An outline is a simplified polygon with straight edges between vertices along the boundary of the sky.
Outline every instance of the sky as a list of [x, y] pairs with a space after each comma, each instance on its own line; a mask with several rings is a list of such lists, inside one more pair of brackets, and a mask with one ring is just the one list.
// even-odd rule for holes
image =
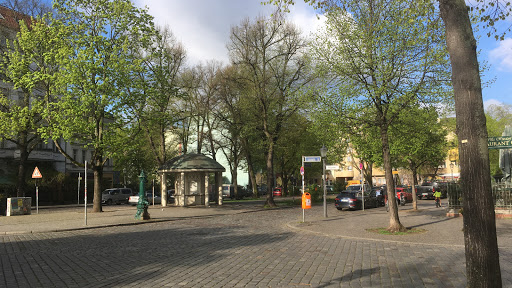
[[[141, 7], [147, 6], [151, 15], [155, 17], [155, 22], [161, 26], [168, 25], [174, 34], [187, 50], [188, 64], [192, 65], [211, 60], [217, 60], [228, 64], [228, 56], [226, 46], [229, 40], [230, 29], [246, 18], [253, 19], [261, 15], [269, 15], [275, 7], [271, 5], [262, 5], [260, 0], [146, 0], [135, 0], [135, 5]], [[483, 90], [483, 100], [486, 107], [491, 104], [512, 104], [512, 86], [508, 81], [512, 80], [512, 38], [507, 38], [501, 42], [485, 36], [484, 30], [476, 35], [479, 39], [479, 60], [490, 68], [483, 73], [483, 81], [489, 83]], [[290, 20], [300, 27], [303, 32], [307, 34], [321, 26], [322, 20], [318, 20], [317, 15], [304, 1], [297, 0], [288, 16]], [[506, 23], [501, 27], [507, 27]]]

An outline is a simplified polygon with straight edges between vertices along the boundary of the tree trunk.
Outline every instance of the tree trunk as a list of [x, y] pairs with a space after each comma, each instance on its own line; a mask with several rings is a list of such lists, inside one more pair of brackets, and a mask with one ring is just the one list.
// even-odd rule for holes
[[274, 148], [274, 144], [271, 139], [266, 138], [268, 142], [269, 140], [268, 146], [267, 157], [266, 161], [267, 175], [267, 191], [266, 202], [265, 204], [271, 207], [275, 207], [277, 206], [274, 201], [273, 196], [274, 181], [273, 160]]
[[477, 58], [476, 45], [466, 4], [464, 0], [439, 0], [441, 16], [445, 24], [447, 45], [452, 69], [452, 80], [454, 91], [457, 131], [461, 172], [461, 182], [463, 194], [464, 230], [467, 280], [467, 287], [502, 287], [498, 248], [496, 234], [494, 205], [492, 195], [487, 140], [486, 121], [483, 106], [481, 83]]
[[253, 163], [252, 159], [252, 155], [249, 150], [249, 145], [247, 139], [244, 137], [241, 138], [241, 144], [242, 142], [243, 149], [247, 163], [249, 178], [251, 185], [252, 190], [254, 197], [258, 198], [258, 193], [256, 177], [254, 171]]
[[102, 212], [102, 191], [103, 171], [103, 167], [100, 160], [94, 160], [93, 167], [92, 167], [94, 175], [94, 191], [93, 204], [93, 208], [92, 212]]
[[382, 145], [383, 158], [383, 162], [385, 173], [388, 204], [389, 205], [390, 221], [389, 226], [387, 230], [391, 232], [404, 231], [407, 229], [400, 223], [398, 213], [398, 208], [396, 198], [396, 194], [394, 184], [390, 155], [390, 151], [388, 139], [388, 130], [386, 124], [382, 124], [380, 128], [381, 137]]
[[417, 168], [415, 164], [411, 161], [409, 161], [409, 167], [412, 172], [413, 182], [412, 188], [413, 204], [413, 210], [417, 210], [417, 203], [418, 199], [417, 195], [416, 188], [415, 186], [418, 184], [417, 177]]
[[26, 189], [26, 183], [25, 179], [26, 169], [26, 164], [29, 154], [25, 146], [18, 146], [18, 147], [20, 151], [20, 163], [19, 161], [17, 180], [16, 191], [17, 197], [25, 197]]

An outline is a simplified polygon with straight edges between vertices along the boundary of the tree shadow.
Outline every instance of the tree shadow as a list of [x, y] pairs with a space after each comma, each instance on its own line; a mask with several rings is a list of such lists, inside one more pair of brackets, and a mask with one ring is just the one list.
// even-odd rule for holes
[[317, 286], [318, 288], [322, 288], [326, 287], [343, 282], [344, 281], [349, 281], [355, 278], [356, 279], [364, 278], [365, 277], [369, 277], [373, 274], [378, 274], [380, 269], [382, 268], [378, 267], [372, 267], [374, 268], [364, 269], [358, 269], [349, 273], [346, 274], [341, 277], [333, 279], [330, 281]]
[[[26, 286], [97, 286], [108, 287], [117, 286], [122, 287], [130, 285], [134, 281], [154, 280], [163, 277], [172, 277], [175, 273], [182, 274], [198, 265], [207, 266], [211, 263], [222, 262], [229, 264], [231, 258], [236, 256], [233, 251], [241, 249], [256, 249], [260, 246], [276, 243], [288, 238], [293, 233], [245, 233], [250, 228], [243, 226], [225, 226], [207, 227], [203, 225], [196, 227], [175, 227], [171, 222], [167, 225], [160, 223], [159, 225], [167, 228], [155, 230], [154, 224], [139, 225], [122, 228], [118, 227], [102, 228], [80, 231], [45, 234], [38, 234], [41, 240], [22, 235], [1, 239], [6, 245], [0, 246], [0, 254], [4, 261], [16, 257], [19, 264], [11, 267], [13, 275], [23, 275], [30, 272], [23, 268], [28, 266], [41, 267], [52, 266], [41, 276], [27, 278]], [[127, 229], [132, 229], [138, 231], [122, 232]], [[41, 280], [41, 277], [47, 278], [47, 283]], [[19, 282], [17, 286], [25, 286]]]

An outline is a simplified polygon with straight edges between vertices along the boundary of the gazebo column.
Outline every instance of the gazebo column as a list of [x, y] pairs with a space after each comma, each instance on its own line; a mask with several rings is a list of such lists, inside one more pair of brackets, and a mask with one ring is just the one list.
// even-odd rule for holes
[[222, 191], [222, 173], [220, 172], [218, 172], [218, 177], [215, 177], [218, 179], [217, 186], [216, 185], [218, 192], [218, 205], [222, 205], [223, 204]]
[[166, 185], [167, 175], [164, 171], [161, 175], [161, 205], [162, 207], [166, 207], [167, 205], [167, 187]]
[[186, 189], [186, 184], [185, 173], [183, 172], [181, 172], [180, 177], [180, 195], [181, 205], [179, 206], [187, 206], [187, 200], [185, 195]]
[[208, 192], [209, 184], [209, 177], [208, 173], [204, 173], [205, 177], [204, 178], [204, 196], [204, 204], [207, 208], [209, 205], [209, 190]]

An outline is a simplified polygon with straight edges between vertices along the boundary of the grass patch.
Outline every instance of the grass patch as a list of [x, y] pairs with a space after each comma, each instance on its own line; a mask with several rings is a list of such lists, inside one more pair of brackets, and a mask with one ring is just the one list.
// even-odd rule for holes
[[388, 228], [374, 228], [372, 229], [366, 229], [366, 231], [379, 234], [386, 235], [407, 235], [423, 233], [427, 232], [427, 230], [423, 229], [413, 229], [407, 228], [407, 231], [403, 232], [390, 232], [386, 229]]

